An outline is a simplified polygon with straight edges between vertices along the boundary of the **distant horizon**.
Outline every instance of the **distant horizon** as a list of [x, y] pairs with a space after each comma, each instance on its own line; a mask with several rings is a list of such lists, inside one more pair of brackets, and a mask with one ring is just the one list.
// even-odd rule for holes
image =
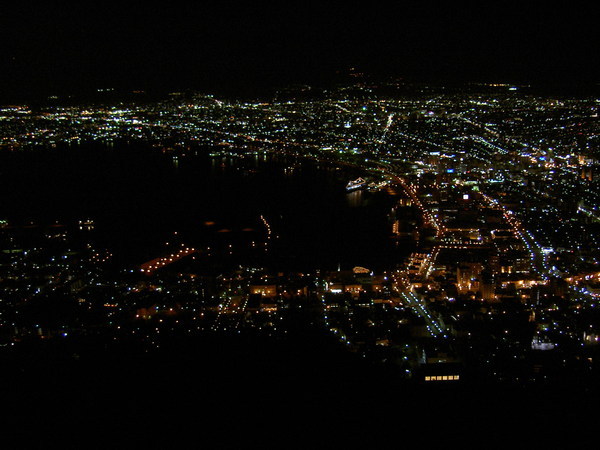
[[452, 79], [438, 80], [420, 79], [390, 75], [386, 76], [369, 76], [368, 80], [358, 80], [342, 75], [338, 72], [327, 79], [318, 80], [314, 79], [291, 80], [284, 84], [256, 84], [247, 86], [183, 85], [170, 84], [146, 86], [126, 86], [115, 84], [56, 89], [44, 91], [24, 91], [0, 95], [0, 106], [53, 103], [57, 101], [82, 102], [122, 101], [135, 102], [136, 98], [142, 101], [156, 101], [175, 93], [191, 93], [207, 95], [215, 95], [230, 99], [265, 99], [280, 92], [290, 90], [304, 86], [325, 91], [344, 86], [357, 85], [361, 82], [385, 85], [395, 81], [408, 87], [468, 88], [513, 86], [542, 95], [600, 95], [600, 82], [564, 80], [564, 81], [495, 79], [481, 79], [459, 80]]
[[598, 31], [592, 3], [575, 2], [559, 6], [501, 2], [478, 5], [455, 3], [444, 5], [419, 5], [400, 2], [394, 5], [351, 3], [282, 2], [269, 5], [230, 1], [208, 2], [197, 5], [149, 7], [139, 8], [132, 5], [45, 4], [34, 7], [23, 5], [3, 6], [0, 30], [0, 101], [11, 98], [36, 98], [107, 87], [122, 90], [167, 90], [190, 89], [202, 91], [251, 93], [296, 83], [315, 84], [334, 80], [337, 72], [353, 67], [381, 77], [400, 77], [416, 82], [440, 83], [493, 82], [558, 85], [596, 85], [600, 82], [597, 53]]

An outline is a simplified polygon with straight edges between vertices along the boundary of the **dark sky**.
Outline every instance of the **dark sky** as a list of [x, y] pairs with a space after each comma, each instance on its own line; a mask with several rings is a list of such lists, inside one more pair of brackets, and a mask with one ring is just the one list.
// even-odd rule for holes
[[387, 2], [309, 2], [283, 1], [267, 3], [201, 0], [194, 5], [178, 5], [164, 1], [161, 6], [150, 6], [150, 2], [93, 3], [47, 2], [38, 6], [19, 1], [17, 6], [0, 6], [0, 97], [47, 94], [107, 87], [130, 89], [163, 89], [194, 88], [206, 90], [250, 91], [255, 88], [327, 80], [337, 71], [353, 66], [369, 73], [400, 76], [413, 81], [489, 81], [567, 83], [598, 82], [598, 15], [593, 12], [593, 2], [570, 1], [558, 6], [549, 2], [445, 2], [443, 7], [436, 3], [396, 1], [391, 7]]

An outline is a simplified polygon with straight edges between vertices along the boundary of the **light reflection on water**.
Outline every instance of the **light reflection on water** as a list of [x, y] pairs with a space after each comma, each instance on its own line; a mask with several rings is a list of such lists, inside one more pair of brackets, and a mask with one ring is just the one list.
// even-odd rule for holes
[[349, 206], [354, 208], [355, 207], [359, 207], [363, 206], [363, 191], [361, 190], [354, 190], [356, 191], [349, 192], [346, 196], [347, 201]]

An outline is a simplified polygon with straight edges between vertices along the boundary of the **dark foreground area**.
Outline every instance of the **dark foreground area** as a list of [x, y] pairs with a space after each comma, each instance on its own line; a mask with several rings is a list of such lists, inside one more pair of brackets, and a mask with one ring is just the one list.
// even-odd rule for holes
[[569, 448], [579, 448], [594, 440], [597, 406], [597, 388], [577, 386], [429, 385], [397, 381], [393, 370], [366, 364], [317, 336], [304, 338], [300, 344], [292, 339], [276, 341], [258, 337], [222, 338], [213, 335], [189, 340], [173, 340], [154, 353], [144, 353], [132, 348], [87, 345], [85, 353], [67, 344], [39, 346], [4, 355], [0, 391], [3, 414], [3, 441], [11, 448], [334, 448], [354, 447], [373, 448], [450, 444], [489, 447], [530, 443], [569, 443]]

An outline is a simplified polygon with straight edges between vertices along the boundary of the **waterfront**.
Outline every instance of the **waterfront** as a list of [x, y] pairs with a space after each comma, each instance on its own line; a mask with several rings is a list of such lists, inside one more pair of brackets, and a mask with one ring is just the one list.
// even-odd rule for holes
[[[194, 246], [214, 246], [229, 250], [228, 244], [237, 258], [236, 263], [261, 264], [301, 270], [347, 268], [359, 265], [379, 269], [386, 268], [405, 257], [411, 246], [392, 245], [389, 212], [396, 199], [387, 192], [345, 191], [345, 185], [358, 171], [284, 156], [250, 155], [239, 157], [210, 157], [208, 148], [200, 148], [175, 156], [164, 149], [122, 143], [113, 145], [87, 144], [2, 153], [0, 168], [0, 216], [16, 228], [57, 225], [75, 227], [79, 222], [91, 219], [95, 223], [92, 235], [96, 245], [108, 248], [120, 263], [134, 265], [159, 256], [176, 232], [178, 240]], [[272, 232], [267, 252], [260, 247], [267, 234], [267, 224]]]

